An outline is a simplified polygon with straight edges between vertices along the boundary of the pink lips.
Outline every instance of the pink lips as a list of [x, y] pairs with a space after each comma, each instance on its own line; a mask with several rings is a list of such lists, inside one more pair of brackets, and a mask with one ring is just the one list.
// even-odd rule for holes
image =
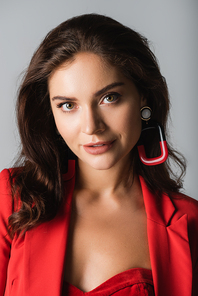
[[101, 154], [107, 152], [113, 145], [115, 141], [114, 139], [114, 141], [110, 141], [104, 142], [100, 141], [95, 143], [91, 143], [84, 145], [83, 146], [84, 150], [88, 153], [94, 155]]

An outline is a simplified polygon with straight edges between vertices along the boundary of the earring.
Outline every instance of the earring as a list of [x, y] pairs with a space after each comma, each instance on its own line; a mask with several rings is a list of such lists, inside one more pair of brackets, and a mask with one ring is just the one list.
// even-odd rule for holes
[[[164, 132], [162, 127], [158, 122], [150, 120], [152, 113], [152, 111], [150, 107], [146, 106], [142, 108], [141, 107], [140, 113], [141, 111], [142, 126], [142, 130], [140, 138], [137, 145], [138, 151], [139, 156], [142, 163], [148, 166], [151, 166], [160, 164], [164, 162], [165, 162], [168, 156], [168, 150]], [[157, 157], [153, 158], [148, 158], [146, 155], [144, 144], [144, 133], [151, 129], [155, 129], [158, 131], [160, 142], [159, 141], [161, 151], [161, 155]]]
[[145, 106], [140, 109], [141, 114], [141, 118], [143, 121], [147, 121], [150, 120], [152, 112], [151, 108], [147, 106]]

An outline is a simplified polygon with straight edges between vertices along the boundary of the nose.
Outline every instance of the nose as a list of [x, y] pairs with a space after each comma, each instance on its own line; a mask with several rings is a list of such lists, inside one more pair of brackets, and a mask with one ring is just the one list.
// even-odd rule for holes
[[82, 113], [81, 124], [81, 130], [83, 133], [91, 135], [94, 134], [102, 133], [106, 128], [106, 126], [103, 120], [101, 115], [92, 107], [86, 107]]

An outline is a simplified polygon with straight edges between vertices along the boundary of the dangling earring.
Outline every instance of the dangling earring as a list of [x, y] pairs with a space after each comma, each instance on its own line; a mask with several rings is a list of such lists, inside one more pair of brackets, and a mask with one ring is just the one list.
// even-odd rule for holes
[[[157, 165], [162, 163], [165, 162], [168, 156], [168, 150], [166, 141], [163, 129], [161, 125], [158, 122], [150, 120], [152, 112], [151, 108], [147, 106], [143, 107], [140, 111], [141, 112], [142, 126], [142, 130], [140, 138], [137, 145], [138, 151], [139, 156], [142, 163], [149, 166]], [[144, 146], [143, 133], [144, 133], [151, 129], [155, 129], [158, 131], [160, 140], [159, 145], [160, 143], [161, 154], [160, 156], [153, 158], [147, 158]]]
[[150, 120], [152, 112], [151, 108], [147, 106], [145, 106], [140, 109], [141, 114], [141, 118], [142, 120], [147, 122], [148, 121]]

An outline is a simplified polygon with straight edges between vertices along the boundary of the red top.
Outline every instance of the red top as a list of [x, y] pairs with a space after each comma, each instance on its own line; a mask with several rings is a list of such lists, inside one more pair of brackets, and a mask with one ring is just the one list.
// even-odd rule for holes
[[85, 295], [90, 296], [108, 296], [112, 295], [119, 296], [154, 296], [154, 290], [151, 270], [146, 269], [142, 268], [134, 268], [129, 270], [122, 272], [112, 277], [94, 289], [88, 292], [84, 292], [74, 286], [70, 284], [65, 281], [63, 284], [63, 289], [62, 296], [81, 296]]

